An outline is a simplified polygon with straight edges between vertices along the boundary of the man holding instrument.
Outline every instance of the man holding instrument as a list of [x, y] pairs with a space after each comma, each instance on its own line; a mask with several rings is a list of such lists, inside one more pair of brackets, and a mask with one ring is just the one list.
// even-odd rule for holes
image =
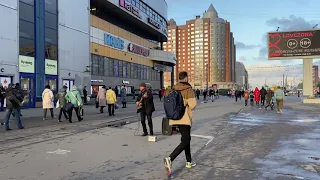
[[155, 110], [153, 99], [153, 95], [152, 95], [151, 91], [147, 90], [146, 85], [145, 83], [141, 83], [139, 86], [141, 92], [140, 93], [136, 101], [136, 103], [138, 107], [137, 113], [140, 113], [141, 118], [141, 122], [143, 129], [143, 135], [141, 136], [148, 136], [148, 132], [146, 126], [146, 117], [147, 117], [150, 133], [151, 137], [152, 136], [154, 135], [153, 131], [152, 114]]

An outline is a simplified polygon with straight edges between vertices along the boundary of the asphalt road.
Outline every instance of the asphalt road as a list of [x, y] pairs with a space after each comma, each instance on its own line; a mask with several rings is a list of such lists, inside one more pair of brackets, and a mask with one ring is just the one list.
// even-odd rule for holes
[[[137, 122], [118, 127], [106, 127], [107, 123], [97, 117], [93, 117], [84, 122], [71, 124], [63, 124], [35, 127], [21, 131], [13, 131], [9, 133], [3, 133], [0, 149], [0, 180], [15, 179], [33, 180], [37, 179], [54, 180], [128, 180], [148, 180], [152, 179], [159, 180], [163, 179], [202, 180], [216, 179], [221, 180], [263, 180], [274, 179], [278, 180], [313, 179], [320, 179], [320, 166], [319, 143], [320, 137], [319, 133], [320, 121], [317, 107], [301, 105], [296, 97], [288, 97], [285, 103], [284, 114], [278, 114], [274, 111], [261, 109], [254, 107], [244, 107], [244, 101], [236, 102], [232, 99], [222, 97], [214, 103], [200, 103], [194, 114], [192, 133], [192, 142], [191, 147], [193, 159], [198, 165], [192, 169], [184, 169], [185, 159], [183, 152], [173, 163], [174, 174], [170, 178], [165, 175], [162, 159], [170, 154], [180, 141], [180, 135], [166, 136], [161, 136], [161, 118], [163, 111], [159, 107], [154, 119], [155, 130], [158, 137], [158, 143], [147, 142], [147, 138], [138, 136], [142, 131]], [[135, 121], [139, 118], [132, 116], [122, 117], [127, 121]]]

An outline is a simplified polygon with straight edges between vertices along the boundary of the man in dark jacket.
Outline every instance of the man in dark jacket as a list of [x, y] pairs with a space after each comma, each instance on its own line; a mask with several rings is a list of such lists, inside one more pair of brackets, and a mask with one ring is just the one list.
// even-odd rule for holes
[[200, 90], [198, 89], [197, 88], [196, 93], [197, 100], [199, 100], [200, 94]]
[[7, 110], [5, 118], [5, 128], [7, 131], [11, 130], [9, 126], [9, 120], [12, 113], [13, 111], [16, 115], [16, 117], [19, 130], [20, 129], [24, 129], [24, 127], [22, 124], [20, 117], [20, 103], [23, 101], [24, 97], [20, 88], [20, 84], [17, 83], [15, 88], [14, 89], [12, 84], [10, 84], [6, 91], [6, 102]]
[[261, 98], [261, 102], [262, 106], [264, 106], [266, 98], [267, 92], [265, 88], [263, 86], [262, 89], [260, 91]]
[[87, 104], [87, 98], [88, 94], [86, 93], [88, 93], [86, 87], [87, 86], [84, 86], [83, 91], [83, 95], [84, 99], [83, 100], [84, 104]]
[[140, 113], [141, 118], [141, 122], [143, 129], [143, 135], [141, 136], [147, 136], [148, 134], [148, 132], [146, 126], [146, 117], [147, 117], [150, 133], [151, 137], [152, 136], [154, 135], [153, 131], [152, 114], [155, 110], [152, 92], [149, 90], [147, 90], [146, 85], [145, 83], [141, 83], [139, 87], [141, 92], [138, 97], [136, 101], [137, 107], [138, 105], [138, 111], [136, 112]]
[[2, 84], [0, 84], [0, 100], [1, 106], [0, 107], [0, 111], [4, 111], [4, 104], [5, 94], [5, 90]]

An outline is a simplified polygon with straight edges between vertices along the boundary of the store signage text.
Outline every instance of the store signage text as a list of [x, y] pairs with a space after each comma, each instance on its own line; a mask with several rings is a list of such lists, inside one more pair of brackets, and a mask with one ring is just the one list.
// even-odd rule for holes
[[19, 72], [32, 73], [34, 73], [34, 59], [33, 57], [23, 56], [19, 56]]
[[158, 29], [160, 29], [160, 24], [158, 23], [154, 20], [149, 17], [148, 18], [148, 23], [157, 28]]
[[120, 38], [112, 36], [112, 35], [105, 33], [105, 45], [118, 49], [123, 50], [124, 48], [124, 40]]
[[0, 71], [3, 72], [4, 72], [4, 68], [1, 68]]
[[91, 82], [94, 82], [103, 83], [103, 80], [91, 80]]
[[129, 84], [131, 82], [124, 80], [121, 82], [124, 84]]
[[130, 12], [134, 15], [139, 18], [141, 18], [139, 11], [139, 9], [130, 4], [124, 0], [119, 0], [119, 3], [120, 7], [124, 8], [125, 9], [129, 12]]
[[128, 51], [136, 54], [141, 55], [146, 57], [149, 56], [150, 52], [149, 49], [144, 48], [136, 45], [132, 43], [129, 43], [128, 50]]
[[57, 75], [58, 73], [57, 61], [55, 60], [53, 60], [45, 59], [45, 74], [53, 75]]

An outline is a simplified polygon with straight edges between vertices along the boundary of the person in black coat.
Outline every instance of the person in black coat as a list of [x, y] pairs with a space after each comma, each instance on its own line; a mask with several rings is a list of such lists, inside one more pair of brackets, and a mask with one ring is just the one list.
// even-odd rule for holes
[[260, 91], [261, 98], [261, 102], [262, 106], [264, 106], [266, 98], [267, 92], [265, 88], [263, 86], [262, 89]]
[[147, 90], [146, 85], [145, 83], [141, 83], [139, 87], [141, 92], [140, 93], [137, 98], [136, 103], [138, 107], [137, 113], [140, 113], [141, 118], [141, 122], [143, 129], [143, 135], [141, 136], [147, 136], [148, 134], [148, 132], [146, 126], [146, 116], [147, 118], [149, 127], [150, 135], [153, 136], [154, 134], [153, 129], [152, 114], [155, 110], [155, 106], [154, 105], [152, 92], [149, 90]]

